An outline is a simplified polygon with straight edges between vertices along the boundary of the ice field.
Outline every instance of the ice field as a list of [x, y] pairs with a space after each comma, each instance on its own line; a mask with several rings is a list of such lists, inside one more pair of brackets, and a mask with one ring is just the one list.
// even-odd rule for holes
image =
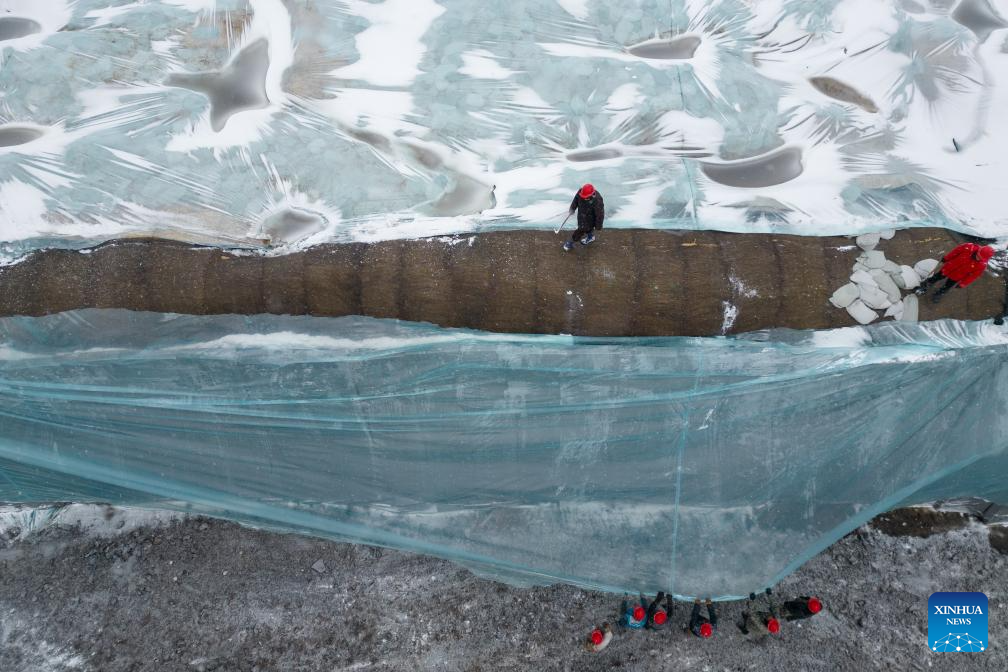
[[[326, 241], [364, 241], [557, 226], [579, 184], [591, 181], [606, 198], [606, 226], [834, 235], [937, 225], [975, 236], [1007, 238], [1008, 123], [1008, 0], [654, 0], [383, 0], [76, 0], [0, 0], [0, 264], [42, 247], [83, 247], [113, 238], [154, 236], [280, 255]], [[769, 331], [728, 338], [586, 338], [493, 334], [358, 317], [192, 316], [84, 309], [41, 317], [0, 317], [0, 502], [91, 501], [187, 508], [262, 525], [440, 555], [510, 582], [567, 582], [606, 590], [737, 597], [773, 584], [858, 525], [894, 506], [958, 495], [1008, 500], [1008, 332], [987, 322], [890, 323], [824, 332]]]

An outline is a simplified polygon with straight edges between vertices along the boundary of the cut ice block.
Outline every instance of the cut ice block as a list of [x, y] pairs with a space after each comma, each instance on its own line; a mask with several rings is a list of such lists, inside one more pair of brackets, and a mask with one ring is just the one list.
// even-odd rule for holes
[[885, 265], [886, 259], [883, 252], [878, 250], [873, 250], [865, 253], [865, 258], [864, 265], [871, 269], [881, 269]]
[[906, 322], [918, 322], [918, 309], [919, 305], [917, 296], [913, 294], [909, 295], [905, 296], [902, 302], [904, 307], [901, 317], [897, 319]]
[[884, 309], [889, 307], [892, 303], [888, 297], [886, 292], [878, 288], [862, 285], [859, 287], [860, 299], [867, 307], [874, 309]]
[[934, 271], [940, 262], [937, 260], [929, 258], [919, 261], [914, 265], [914, 269], [921, 280], [928, 278]]
[[856, 238], [856, 243], [862, 250], [869, 251], [874, 250], [878, 244], [880, 239], [879, 235], [876, 233], [867, 233], [861, 235]]
[[858, 270], [853, 273], [850, 277], [851, 281], [861, 286], [873, 287], [877, 287], [877, 283], [873, 276], [869, 272]]
[[848, 313], [857, 321], [863, 325], [869, 324], [878, 318], [878, 314], [859, 299], [852, 302], [847, 308]]
[[882, 269], [874, 269], [871, 274], [881, 290], [885, 292], [890, 302], [900, 302], [902, 295], [900, 289], [893, 280], [891, 276]]
[[860, 296], [858, 284], [849, 283], [836, 290], [830, 298], [830, 302], [835, 306], [839, 308], [845, 308]]

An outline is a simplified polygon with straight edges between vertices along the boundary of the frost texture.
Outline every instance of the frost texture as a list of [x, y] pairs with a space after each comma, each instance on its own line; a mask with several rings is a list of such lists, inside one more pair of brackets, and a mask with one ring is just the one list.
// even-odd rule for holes
[[[43, 244], [73, 245], [138, 233], [225, 244], [304, 244], [326, 240], [368, 240], [491, 229], [555, 227], [577, 185], [590, 180], [605, 194], [610, 225], [845, 234], [929, 223], [997, 237], [1008, 233], [1001, 197], [1008, 153], [1008, 126], [995, 113], [1008, 108], [1006, 0], [620, 0], [517, 0], [506, 2], [463, 0], [162, 0], [6, 0], [0, 28], [0, 236], [9, 256]], [[311, 225], [276, 226], [293, 218]]]
[[277, 527], [442, 555], [511, 581], [565, 581], [617, 591], [666, 590], [681, 595], [741, 596], [776, 581], [859, 524], [897, 504], [970, 494], [1005, 501], [1008, 464], [1008, 333], [987, 323], [883, 324], [825, 332], [774, 332], [724, 339], [602, 339], [488, 334], [362, 318], [202, 317], [91, 310], [46, 317], [0, 319], [0, 501], [111, 501], [122, 504], [189, 503], [197, 510]]

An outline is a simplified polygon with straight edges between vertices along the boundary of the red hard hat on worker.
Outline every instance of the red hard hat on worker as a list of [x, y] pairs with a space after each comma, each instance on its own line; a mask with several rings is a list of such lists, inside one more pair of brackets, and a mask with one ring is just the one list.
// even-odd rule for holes
[[812, 614], [816, 614], [820, 612], [822, 608], [822, 604], [820, 600], [815, 597], [811, 597], [808, 601], [807, 605], [809, 610]]
[[767, 628], [771, 634], [778, 634], [780, 630], [780, 622], [775, 618], [770, 618], [767, 623]]
[[667, 618], [667, 614], [663, 610], [659, 610], [654, 613], [653, 619], [656, 625], [662, 625], [666, 622]]
[[639, 605], [634, 607], [632, 614], [634, 621], [640, 621], [644, 619], [646, 615], [645, 609]]
[[704, 622], [700, 627], [700, 633], [702, 637], [706, 638], [710, 638], [713, 633], [713, 629], [710, 623]]
[[584, 199], [590, 198], [595, 192], [595, 187], [589, 183], [582, 186], [579, 192], [579, 196]]
[[596, 646], [601, 644], [604, 638], [604, 636], [601, 630], [597, 629], [592, 631], [590, 636], [592, 643]]

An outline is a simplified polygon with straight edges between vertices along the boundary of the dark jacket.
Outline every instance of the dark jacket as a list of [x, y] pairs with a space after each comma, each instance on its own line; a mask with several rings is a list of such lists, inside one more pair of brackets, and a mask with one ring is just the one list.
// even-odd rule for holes
[[583, 199], [576, 193], [570, 207], [570, 212], [577, 210], [577, 217], [578, 229], [589, 231], [593, 229], [603, 229], [604, 214], [604, 203], [600, 192], [596, 191], [590, 199]]
[[802, 596], [797, 599], [784, 602], [782, 606], [783, 617], [788, 621], [806, 619], [816, 614], [809, 608], [808, 603], [810, 598], [806, 596]]

